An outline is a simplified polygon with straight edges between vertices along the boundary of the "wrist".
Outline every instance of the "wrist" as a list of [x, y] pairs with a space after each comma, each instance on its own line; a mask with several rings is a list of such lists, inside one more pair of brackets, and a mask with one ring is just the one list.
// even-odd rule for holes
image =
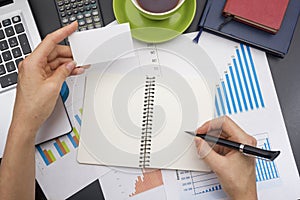
[[251, 190], [251, 189], [245, 193], [241, 194], [234, 195], [230, 198], [233, 200], [242, 200], [240, 199], [247, 200], [255, 200], [259, 199], [257, 197], [257, 191], [255, 190]]
[[[39, 128], [39, 126], [35, 125], [35, 123], [30, 120], [21, 118], [14, 116], [13, 117], [9, 130], [9, 134], [14, 135], [19, 135], [22, 134], [22, 138], [24, 139], [28, 139], [29, 141], [33, 140], [34, 141], [38, 130]], [[16, 136], [18, 137], [20, 136]]]
[[232, 200], [242, 200], [240, 199], [245, 200], [258, 200], [257, 195], [251, 195], [246, 197], [244, 196], [240, 197], [232, 198]]

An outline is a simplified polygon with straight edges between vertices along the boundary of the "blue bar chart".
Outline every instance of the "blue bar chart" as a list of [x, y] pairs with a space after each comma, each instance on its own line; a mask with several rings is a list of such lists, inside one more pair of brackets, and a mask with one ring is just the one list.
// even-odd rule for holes
[[256, 71], [256, 67], [252, 55], [250, 47], [243, 44], [239, 44], [235, 49], [235, 54], [231, 58], [230, 62], [227, 67], [219, 83], [216, 87], [216, 96], [215, 100], [216, 116], [229, 115], [238, 113], [245, 112], [265, 107], [265, 104], [258, 77]]
[[43, 160], [46, 166], [47, 166], [51, 164], [56, 161], [56, 159], [52, 151], [52, 150], [41, 149], [43, 148], [40, 145], [36, 147], [36, 148]]
[[187, 171], [177, 171], [177, 176], [183, 183], [182, 182], [183, 190], [186, 192], [192, 192], [194, 196], [195, 195], [198, 195], [210, 192], [220, 191], [223, 189], [222, 188], [215, 174], [213, 173], [206, 173]]
[[[257, 182], [269, 180], [277, 178], [279, 178], [279, 176], [277, 168], [274, 162], [267, 161], [262, 159], [257, 159], [256, 166], [256, 180]], [[267, 133], [263, 133], [256, 136], [257, 141], [258, 145], [257, 146], [263, 149], [267, 150], [271, 150], [269, 138]]]

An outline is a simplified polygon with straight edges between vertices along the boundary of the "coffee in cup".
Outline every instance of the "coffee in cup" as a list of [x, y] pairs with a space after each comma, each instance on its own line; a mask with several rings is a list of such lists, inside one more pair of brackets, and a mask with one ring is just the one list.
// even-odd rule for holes
[[181, 7], [185, 0], [131, 0], [131, 1], [135, 7], [139, 10], [140, 14], [141, 14], [146, 17], [153, 20], [163, 20], [168, 18], [171, 16]]
[[147, 11], [154, 13], [162, 13], [167, 12], [175, 8], [179, 2], [179, 0], [137, 0], [137, 1], [141, 8], [142, 8]]

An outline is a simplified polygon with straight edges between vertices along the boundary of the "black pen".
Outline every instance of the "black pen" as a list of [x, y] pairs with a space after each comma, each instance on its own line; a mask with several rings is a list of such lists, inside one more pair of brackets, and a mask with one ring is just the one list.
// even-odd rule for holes
[[259, 157], [272, 161], [280, 154], [280, 151], [274, 151], [266, 150], [255, 147], [248, 145], [232, 141], [221, 138], [220, 138], [205, 134], [197, 134], [193, 132], [188, 131], [184, 131], [187, 133], [194, 136], [199, 137], [205, 140], [206, 141], [215, 143], [219, 145], [227, 147], [233, 149], [237, 150], [247, 155], [250, 155]]

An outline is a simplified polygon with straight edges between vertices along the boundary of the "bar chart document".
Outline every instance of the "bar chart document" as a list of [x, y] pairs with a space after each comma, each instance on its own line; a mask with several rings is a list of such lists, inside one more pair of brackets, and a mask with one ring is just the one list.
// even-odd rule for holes
[[95, 180], [102, 175], [108, 172], [108, 168], [102, 166], [80, 165], [76, 160], [78, 146], [79, 142], [82, 117], [82, 109], [83, 99], [85, 80], [85, 76], [79, 76], [75, 77], [69, 77], [64, 84], [67, 84], [67, 90], [64, 95], [65, 99], [65, 105], [73, 127], [73, 131], [68, 134], [36, 146], [36, 151], [35, 155], [36, 163], [36, 178], [47, 199], [66, 199]]
[[120, 199], [136, 200], [139, 199], [147, 200], [156, 199], [166, 199], [162, 174], [161, 170], [153, 169], [149, 170], [135, 169], [115, 168], [111, 168], [111, 171], [104, 175], [99, 179], [104, 192], [105, 199], [109, 200]]
[[[281, 154], [274, 162], [258, 159], [256, 161], [256, 178], [258, 190], [258, 199], [264, 200], [273, 199], [299, 199], [300, 195], [300, 184], [299, 177], [280, 107], [266, 56], [264, 52], [249, 47], [243, 44], [233, 42], [204, 32], [201, 36], [199, 45], [203, 47], [215, 63], [221, 75], [218, 85], [216, 83], [215, 114], [216, 117], [227, 115], [231, 117], [240, 127], [257, 139], [257, 147], [268, 150], [281, 150]], [[204, 173], [189, 171], [168, 171], [164, 170], [163, 173], [165, 190], [167, 195], [167, 199], [227, 199], [226, 195], [223, 191], [215, 173]], [[192, 33], [191, 38], [196, 37]]]

